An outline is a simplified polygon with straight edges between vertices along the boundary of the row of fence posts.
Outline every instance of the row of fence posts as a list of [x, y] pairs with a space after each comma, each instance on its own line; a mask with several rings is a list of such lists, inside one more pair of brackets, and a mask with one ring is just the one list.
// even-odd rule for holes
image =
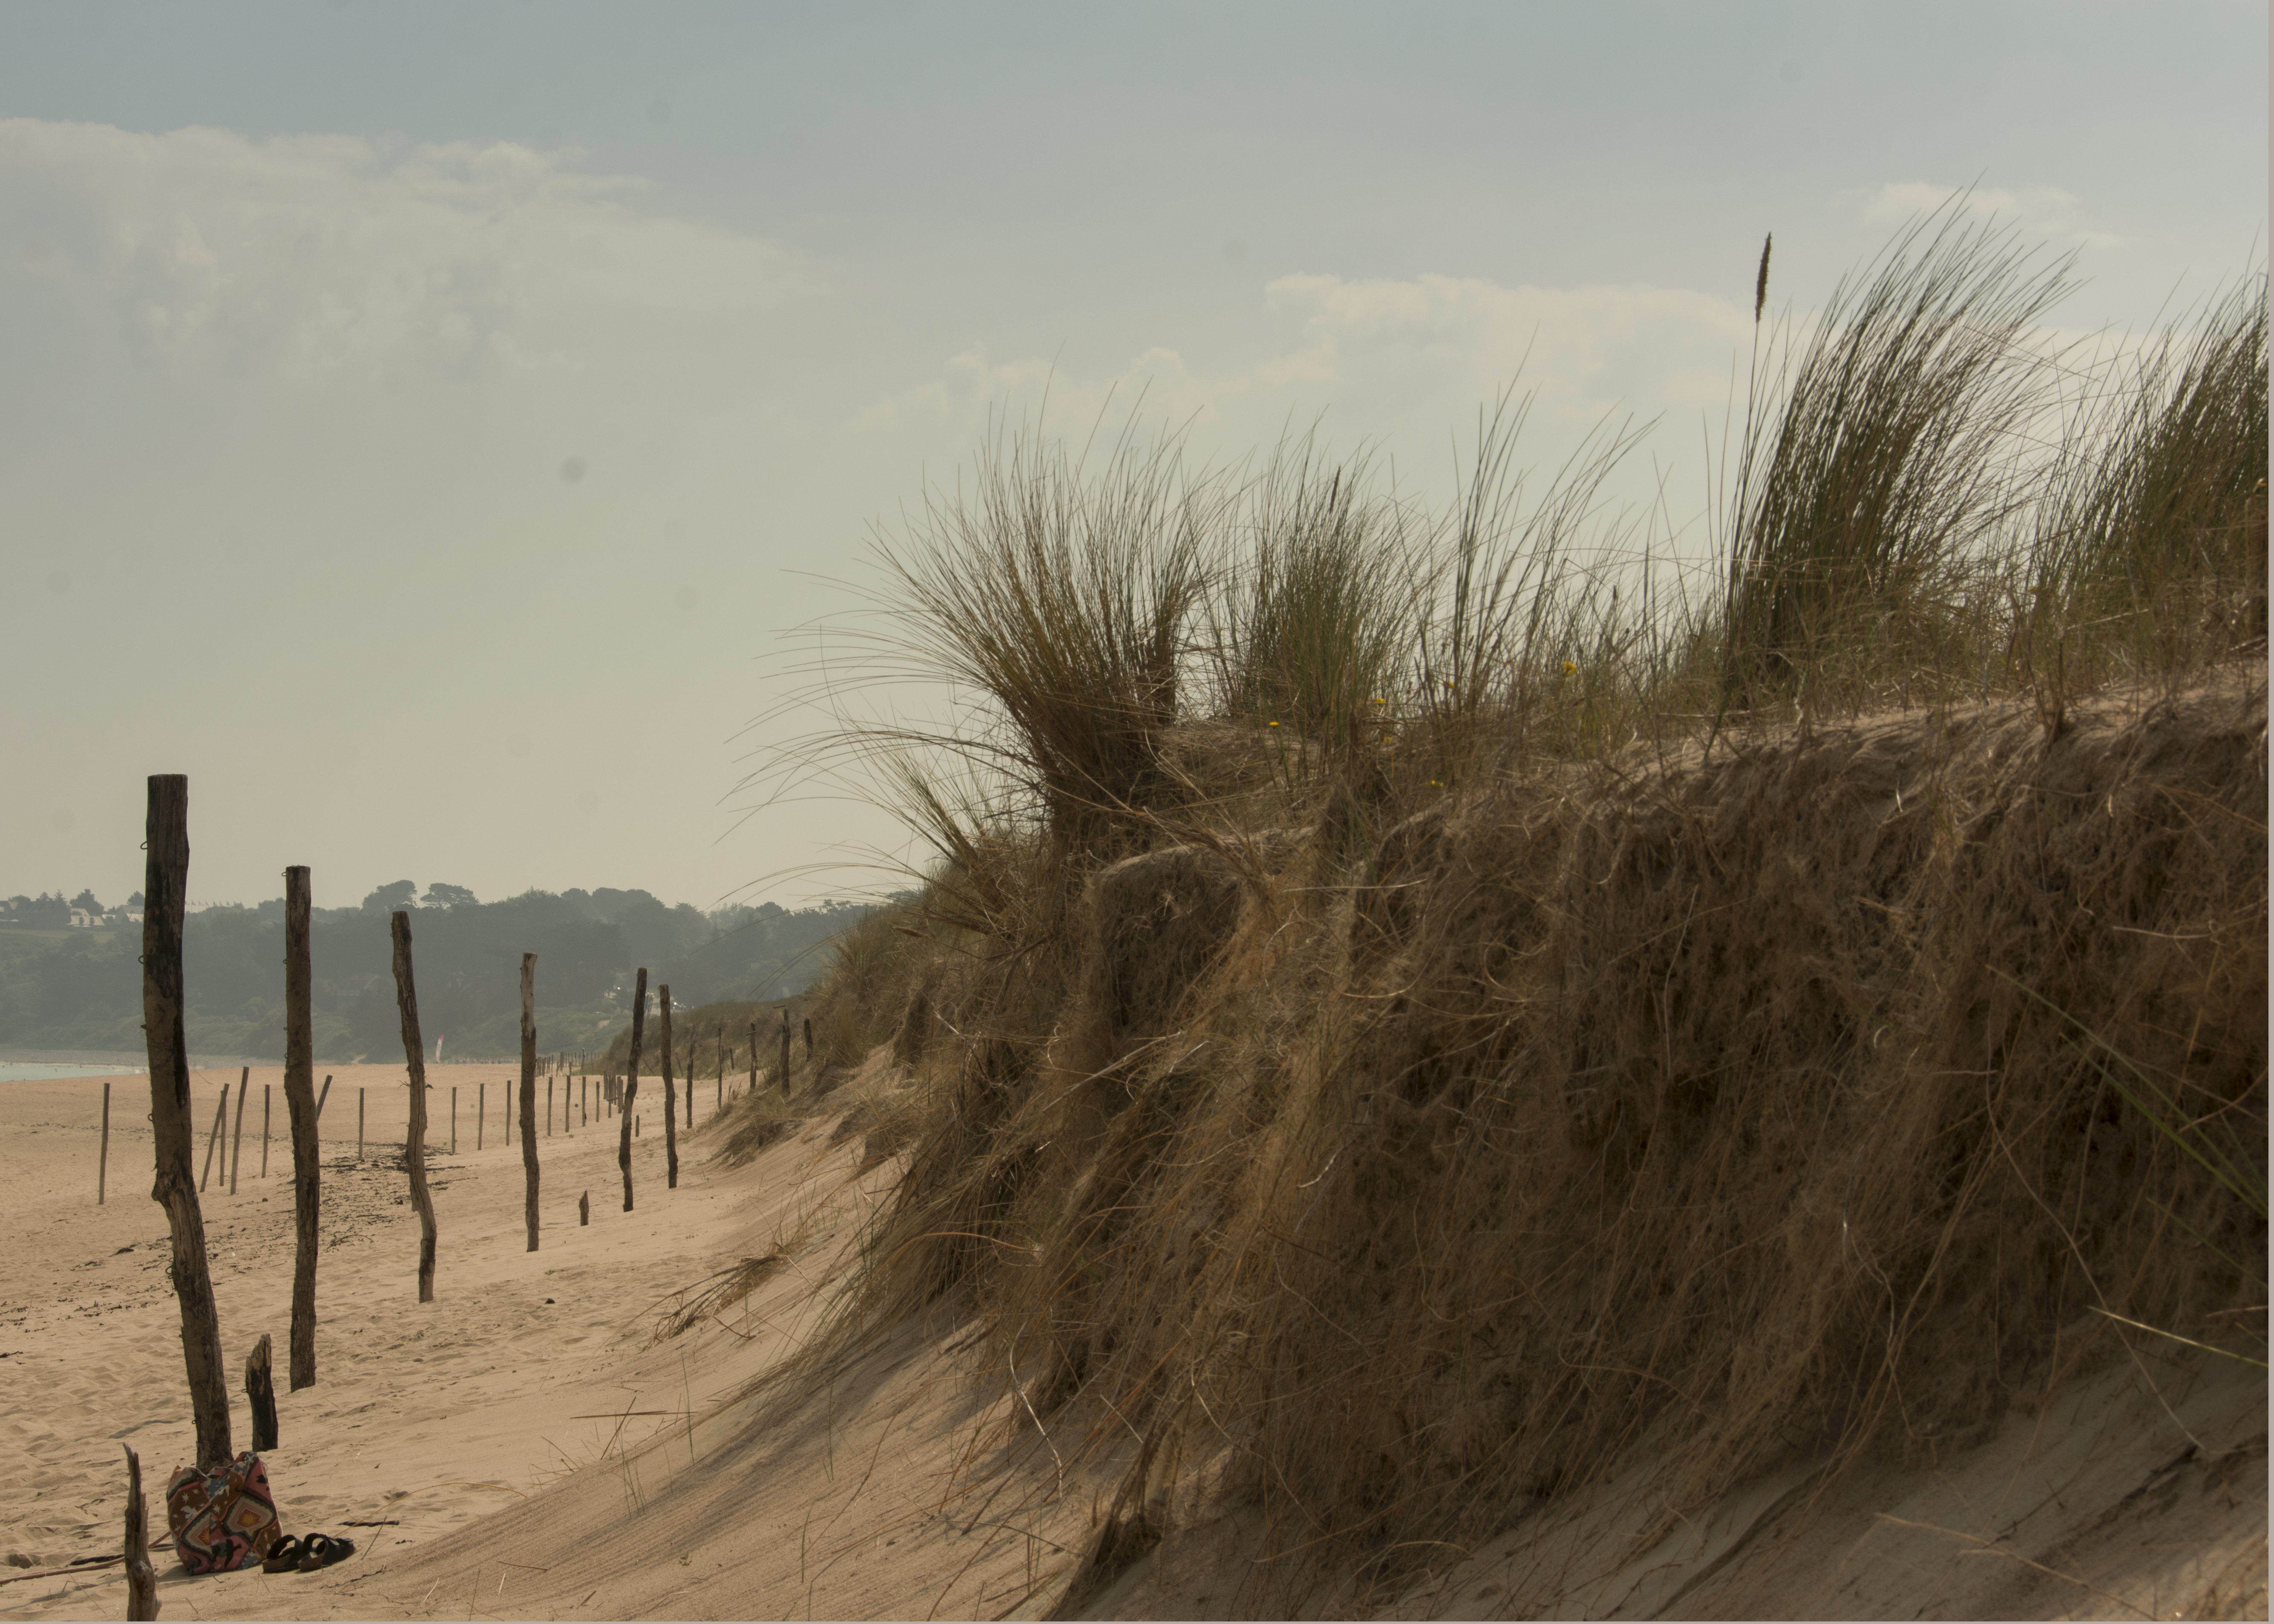
[[[225, 1084], [199, 1177], [190, 1178], [194, 1132], [183, 1007], [182, 943], [189, 853], [186, 777], [153, 774], [148, 780], [142, 966], [144, 1007], [161, 1017], [146, 1021], [156, 1179], [151, 1193], [169, 1215], [184, 1354], [200, 1469], [220, 1468], [234, 1459], [217, 1305], [214, 1297], [199, 1195], [207, 1187], [229, 1113], [230, 1086]], [[320, 1098], [313, 1090], [309, 868], [285, 869], [285, 1089], [294, 1152], [296, 1252], [290, 1320], [290, 1384], [293, 1390], [315, 1384], [315, 1287], [320, 1174], [319, 1119], [333, 1079]], [[392, 914], [393, 966], [407, 1065], [410, 1109], [403, 1150], [412, 1202], [421, 1223], [417, 1293], [421, 1303], [433, 1301], [439, 1228], [425, 1176], [426, 1112], [424, 1044], [418, 1026], [409, 913]], [[536, 1071], [533, 952], [522, 955], [519, 1109], [508, 1091], [504, 1115], [508, 1143], [517, 1116], [526, 1181], [525, 1219], [528, 1251], [538, 1251], [539, 1169], [533, 1128]], [[646, 968], [639, 968], [624, 1077], [609, 1076], [600, 1092], [604, 1113], [617, 1117], [625, 1211], [634, 1208], [629, 1145], [640, 1124], [636, 1109], [647, 989]], [[139, 1462], [129, 1447], [126, 1524], [130, 1619], [156, 1617]], [[263, 1334], [245, 1363], [245, 1391], [252, 1407], [255, 1450], [278, 1446], [268, 1335]], [[659, 1066], [665, 1089], [668, 1181], [676, 1187], [677, 1166], [668, 987], [659, 987]], [[224, 1159], [229, 1190], [238, 1185], [250, 1066], [237, 1079], [236, 1118]], [[110, 1087], [105, 1083], [97, 1202], [106, 1201]], [[787, 1092], [791, 1027], [782, 1011], [779, 1085]], [[726, 1106], [724, 1028], [712, 1034], [718, 1045], [717, 1106]], [[272, 1112], [264, 1084], [261, 1175], [266, 1176]], [[358, 1160], [366, 1142], [365, 1090], [358, 1087]], [[683, 1108], [693, 1128], [695, 1076], [690, 1053]], [[750, 1025], [750, 1084], [757, 1086], [757, 1024]], [[546, 1132], [553, 1132], [553, 1076], [547, 1072]], [[478, 1094], [478, 1150], [486, 1108], [485, 1083]], [[588, 1111], [589, 1075], [580, 1077], [578, 1111]], [[573, 1132], [565, 1086], [561, 1099], [561, 1131]], [[452, 1088], [451, 1147], [456, 1149], [456, 1088]], [[578, 1201], [580, 1224], [590, 1223], [589, 1191]], [[814, 1046], [809, 1019], [803, 1027], [809, 1061]]]

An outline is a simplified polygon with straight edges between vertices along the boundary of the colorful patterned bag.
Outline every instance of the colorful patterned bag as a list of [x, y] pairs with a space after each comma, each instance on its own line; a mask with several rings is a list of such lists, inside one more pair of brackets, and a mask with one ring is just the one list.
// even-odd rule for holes
[[265, 1463], [249, 1450], [219, 1470], [207, 1471], [193, 1467], [178, 1468], [169, 1482], [165, 1497], [169, 1525], [180, 1561], [190, 1575], [205, 1575], [258, 1565], [282, 1536], [281, 1522], [269, 1491]]

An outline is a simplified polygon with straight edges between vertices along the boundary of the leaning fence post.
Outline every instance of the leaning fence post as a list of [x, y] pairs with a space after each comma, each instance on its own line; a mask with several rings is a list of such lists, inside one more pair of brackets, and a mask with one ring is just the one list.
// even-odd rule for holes
[[237, 1192], [241, 1164], [243, 1123], [246, 1099], [249, 1094], [249, 1065], [242, 1069], [233, 1131], [233, 1143], [229, 1169], [229, 1191], [232, 1195]]
[[634, 1192], [630, 1167], [630, 1144], [635, 1131], [631, 1108], [636, 1096], [638, 1064], [647, 1001], [647, 970], [641, 966], [637, 971], [628, 1067], [629, 1082], [620, 1106], [619, 1164], [623, 1184], [623, 1211], [634, 1211]]
[[[667, 1188], [676, 1189], [678, 1166], [674, 1119], [671, 1038], [672, 1003], [668, 985], [659, 986], [659, 1060], [664, 1093], [667, 1175]], [[691, 1104], [691, 1070], [689, 1066], [689, 1092]]]
[[420, 1220], [422, 1232], [418, 1264], [418, 1302], [433, 1302], [438, 1229], [425, 1169], [425, 1063], [417, 1009], [410, 927], [407, 912], [396, 911], [392, 915], [393, 966], [397, 989], [400, 1022], [409, 1070], [410, 1112], [405, 1147], [411, 1200]]
[[[522, 954], [520, 985], [521, 1005], [520, 1017], [522, 1148], [525, 1181], [526, 1251], [538, 1251], [539, 1164], [536, 1137], [530, 1132], [535, 1101], [536, 1030], [534, 1017], [534, 968], [538, 956], [531, 951]], [[551, 1087], [547, 1083], [548, 1129], [550, 1124]]]
[[209, 1132], [208, 1146], [201, 1168], [198, 1188], [201, 1192], [208, 1186], [215, 1153], [220, 1133], [225, 1126], [230, 1085], [225, 1083], [213, 1126]]
[[290, 1391], [316, 1383], [315, 1287], [320, 1241], [320, 1114], [332, 1079], [328, 1073], [321, 1096], [312, 1091], [312, 966], [310, 951], [311, 883], [308, 866], [292, 866], [286, 868], [286, 1051], [283, 1085], [293, 1147], [296, 1247], [288, 1350], [288, 1380]]
[[189, 1177], [193, 1132], [186, 1049], [181, 943], [189, 853], [185, 775], [152, 775], [148, 780], [142, 973], [143, 1011], [152, 1098], [155, 1175], [152, 1196], [168, 1212], [172, 1245], [171, 1277], [179, 1306], [182, 1339], [195, 1428], [195, 1464], [206, 1468], [232, 1459], [224, 1362], [196, 1186]]

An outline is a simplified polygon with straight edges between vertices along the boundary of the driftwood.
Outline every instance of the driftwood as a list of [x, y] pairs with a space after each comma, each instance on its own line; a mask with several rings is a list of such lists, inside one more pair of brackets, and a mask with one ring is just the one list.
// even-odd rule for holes
[[665, 1095], [665, 1125], [666, 1146], [667, 1187], [675, 1190], [679, 1169], [676, 1146], [671, 1039], [672, 1003], [668, 985], [659, 988], [659, 1033], [661, 1079]]
[[271, 1372], [271, 1337], [264, 1332], [246, 1357], [245, 1367], [245, 1388], [252, 1412], [253, 1431], [252, 1447], [256, 1453], [278, 1447], [278, 1422]]
[[644, 966], [637, 969], [628, 1069], [629, 1080], [620, 1109], [619, 1164], [623, 1184], [623, 1211], [634, 1211], [634, 1192], [630, 1165], [630, 1146], [634, 1127], [631, 1107], [636, 1096], [639, 1059], [647, 1000], [647, 971]]
[[401, 1030], [406, 1055], [410, 1088], [410, 1120], [404, 1146], [411, 1200], [420, 1220], [421, 1236], [418, 1266], [418, 1302], [433, 1302], [437, 1245], [437, 1224], [425, 1167], [425, 1091], [424, 1053], [418, 1017], [410, 927], [407, 912], [396, 911], [392, 914], [393, 967], [397, 989]]
[[229, 1407], [217, 1310], [212, 1290], [197, 1187], [190, 1177], [192, 1135], [184, 1015], [181, 940], [189, 852], [186, 824], [187, 780], [183, 775], [153, 775], [148, 781], [143, 959], [143, 1010], [152, 1097], [155, 1172], [152, 1198], [168, 1211], [172, 1243], [172, 1278], [179, 1306], [183, 1344], [195, 1428], [197, 1465], [208, 1466], [231, 1460]]
[[155, 1620], [158, 1615], [154, 1571], [148, 1559], [147, 1512], [141, 1485], [139, 1458], [132, 1447], [124, 1447], [129, 1477], [129, 1489], [124, 1510], [123, 1557], [128, 1585], [127, 1617], [131, 1620]]
[[[531, 1132], [535, 1101], [536, 1032], [534, 1019], [534, 970], [538, 955], [525, 951], [522, 957], [520, 981], [520, 1038], [521, 1056], [520, 1104], [522, 1148], [525, 1183], [524, 1209], [527, 1252], [539, 1250], [539, 1168], [537, 1136]], [[548, 1085], [548, 1127], [550, 1116], [550, 1093]]]

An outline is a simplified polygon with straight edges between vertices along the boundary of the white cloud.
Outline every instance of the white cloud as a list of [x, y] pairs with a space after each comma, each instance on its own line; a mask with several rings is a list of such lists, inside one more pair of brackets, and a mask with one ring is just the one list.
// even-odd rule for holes
[[570, 364], [580, 335], [596, 320], [704, 318], [762, 303], [791, 278], [787, 256], [764, 242], [696, 221], [642, 214], [629, 200], [641, 183], [573, 173], [560, 155], [509, 144], [420, 146], [397, 151], [358, 138], [317, 134], [258, 139], [198, 127], [157, 134], [19, 118], [0, 121], [0, 208], [21, 249], [0, 266], [91, 304], [112, 320], [134, 353], [147, 362], [311, 377], [338, 371], [435, 369], [453, 373]]
[[[2025, 232], [2070, 245], [2112, 248], [2123, 246], [2127, 238], [2089, 228], [2084, 203], [2074, 194], [2059, 187], [2039, 186], [2017, 189], [1977, 187], [1966, 193], [1961, 207], [1972, 214], [2020, 226]], [[1875, 191], [1845, 193], [1848, 201], [1860, 206], [1861, 215], [1868, 222], [1895, 225], [1925, 215], [1950, 202], [1964, 188], [1922, 181], [1885, 184]]]
[[1213, 370], [1175, 350], [1151, 347], [1106, 376], [1071, 377], [1038, 357], [996, 360], [983, 343], [955, 354], [933, 378], [880, 398], [851, 425], [857, 433], [915, 433], [935, 442], [973, 444], [992, 414], [1030, 421], [1047, 399], [1049, 428], [1070, 437], [1138, 403], [1155, 422], [1192, 422], [1201, 449], [1233, 458], [1324, 412], [1337, 443], [1372, 440], [1427, 476], [1445, 472], [1455, 440], [1466, 446], [1480, 408], [1512, 382], [1538, 393], [1522, 460], [1539, 467], [1555, 461], [1604, 417], [1665, 418], [1675, 455], [1693, 451], [1701, 411], [1718, 425], [1733, 371], [1754, 335], [1751, 309], [1708, 294], [1646, 286], [1545, 288], [1431, 274], [1399, 280], [1305, 274], [1278, 277], [1261, 289], [1263, 306], [1281, 341], [1258, 361]]

